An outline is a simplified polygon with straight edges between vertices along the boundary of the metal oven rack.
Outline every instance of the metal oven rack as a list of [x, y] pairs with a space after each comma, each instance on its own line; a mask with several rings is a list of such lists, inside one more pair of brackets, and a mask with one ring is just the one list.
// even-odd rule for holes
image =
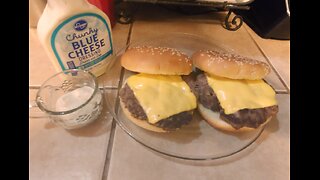
[[134, 15], [130, 12], [130, 8], [132, 4], [144, 3], [155, 4], [165, 5], [180, 6], [184, 6], [209, 7], [214, 8], [220, 10], [228, 11], [228, 12], [223, 23], [224, 27], [229, 30], [234, 31], [238, 30], [243, 24], [243, 19], [240, 15], [236, 15], [231, 18], [231, 13], [235, 10], [247, 10], [251, 9], [249, 5], [255, 0], [227, 0], [229, 1], [221, 0], [119, 0], [115, 2], [119, 5], [117, 12], [117, 20], [119, 23], [126, 24], [131, 23]]

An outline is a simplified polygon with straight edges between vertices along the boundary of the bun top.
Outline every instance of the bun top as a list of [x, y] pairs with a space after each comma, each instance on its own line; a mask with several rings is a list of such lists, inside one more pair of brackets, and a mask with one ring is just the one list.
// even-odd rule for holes
[[121, 60], [121, 65], [125, 68], [131, 71], [150, 74], [174, 75], [187, 75], [191, 73], [192, 69], [192, 61], [188, 56], [177, 50], [172, 48], [164, 47], [139, 46], [138, 46], [130, 48], [122, 55]]
[[200, 69], [210, 74], [218, 76], [223, 77], [234, 79], [242, 79], [255, 80], [264, 78], [268, 74], [270, 73], [270, 67], [266, 63], [238, 55], [222, 52], [211, 50], [207, 50], [205, 51], [201, 50], [194, 53], [191, 58], [195, 66]]

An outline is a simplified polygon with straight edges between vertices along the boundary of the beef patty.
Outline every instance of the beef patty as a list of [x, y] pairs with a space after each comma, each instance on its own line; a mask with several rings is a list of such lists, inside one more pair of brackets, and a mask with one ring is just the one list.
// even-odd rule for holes
[[[147, 120], [147, 116], [144, 111], [142, 107], [139, 103], [134, 94], [131, 88], [126, 84], [125, 85], [120, 91], [118, 95], [122, 98], [121, 99], [125, 106], [131, 114], [134, 117], [141, 120], [145, 120], [149, 123]], [[163, 119], [152, 125], [154, 125], [168, 131], [173, 130], [179, 129], [182, 125], [186, 125], [187, 124], [192, 120], [193, 110], [189, 111], [185, 111], [174, 115], [167, 118]]]
[[215, 112], [220, 112], [220, 118], [228, 123], [236, 129], [244, 127], [256, 128], [263, 124], [267, 119], [276, 115], [278, 111], [278, 106], [276, 105], [268, 107], [263, 108], [251, 109], [243, 109], [231, 114], [225, 114], [220, 104], [216, 95], [213, 90], [208, 84], [205, 74], [203, 72], [188, 76], [183, 77], [197, 97], [199, 103], [200, 103], [206, 108], [211, 110]]

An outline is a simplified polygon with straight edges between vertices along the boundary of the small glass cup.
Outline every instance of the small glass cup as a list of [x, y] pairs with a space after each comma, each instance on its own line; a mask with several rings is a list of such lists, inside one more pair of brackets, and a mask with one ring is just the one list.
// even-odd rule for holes
[[91, 73], [87, 71], [75, 69], [69, 69], [54, 75], [44, 82], [41, 86], [37, 93], [35, 101], [29, 103], [29, 108], [37, 107], [47, 115], [52, 121], [54, 123], [61, 126], [66, 129], [73, 129], [82, 127], [94, 121], [101, 113], [103, 106], [103, 97], [99, 89], [97, 81], [95, 76]]

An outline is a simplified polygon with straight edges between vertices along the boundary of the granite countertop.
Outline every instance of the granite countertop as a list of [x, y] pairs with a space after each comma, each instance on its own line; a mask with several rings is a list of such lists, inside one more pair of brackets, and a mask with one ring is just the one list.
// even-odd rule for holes
[[[245, 24], [238, 31], [228, 31], [220, 25], [226, 13], [218, 12], [201, 15], [187, 16], [161, 8], [155, 8], [136, 12], [135, 21], [126, 25], [117, 23], [112, 29], [115, 52], [130, 43], [172, 32], [178, 32], [189, 33], [204, 37], [208, 40], [227, 45], [242, 55], [260, 60], [270, 64], [272, 71], [266, 79], [276, 90], [280, 110], [276, 119], [269, 123], [259, 138], [248, 148], [237, 154], [228, 158], [206, 163], [199, 163], [181, 160], [162, 155], [147, 148], [138, 143], [129, 136], [116, 124], [111, 115], [106, 109], [102, 116], [90, 125], [80, 129], [67, 131], [53, 124], [46, 118], [29, 118], [29, 165], [30, 179], [35, 180], [41, 179], [52, 180], [70, 179], [81, 180], [114, 180], [169, 179], [235, 179], [239, 180], [256, 179], [264, 179], [281, 180], [290, 178], [290, 104], [290, 41], [271, 40], [261, 38]], [[56, 72], [38, 40], [35, 28], [30, 28], [29, 89], [29, 99], [33, 100], [37, 91], [44, 80], [56, 73]], [[118, 81], [121, 72], [120, 67], [112, 70], [113, 77], [99, 77], [98, 82], [104, 82], [107, 78], [114, 79], [108, 84], [99, 84], [111, 89]], [[116, 90], [109, 89], [112, 93], [116, 94]]]

